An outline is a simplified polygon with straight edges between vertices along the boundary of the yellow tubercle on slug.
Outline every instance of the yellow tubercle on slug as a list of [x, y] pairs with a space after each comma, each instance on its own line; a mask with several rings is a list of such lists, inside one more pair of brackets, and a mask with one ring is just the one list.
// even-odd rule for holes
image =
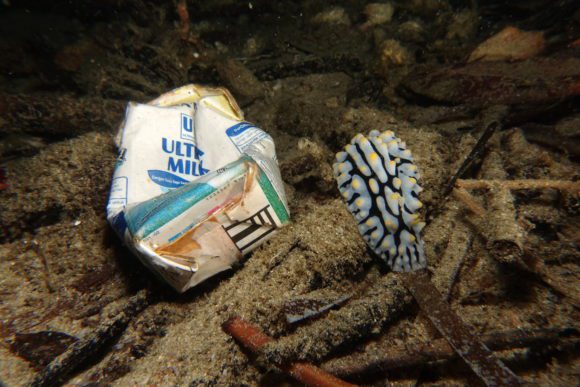
[[401, 179], [397, 177], [393, 179], [393, 185], [397, 190], [400, 189], [402, 183]]

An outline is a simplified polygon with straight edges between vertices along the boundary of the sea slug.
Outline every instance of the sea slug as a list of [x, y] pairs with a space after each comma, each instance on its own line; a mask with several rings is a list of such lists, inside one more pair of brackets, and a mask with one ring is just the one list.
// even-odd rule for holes
[[420, 218], [418, 212], [422, 205], [417, 196], [423, 190], [418, 184], [419, 174], [413, 160], [410, 150], [406, 149], [406, 145], [390, 131], [381, 132], [374, 130], [367, 136], [358, 133], [345, 148], [337, 153], [333, 169], [339, 190], [347, 204], [348, 208], [358, 223], [359, 231], [367, 243], [376, 254], [382, 258], [393, 271], [412, 271], [427, 267], [421, 231], [425, 224]]

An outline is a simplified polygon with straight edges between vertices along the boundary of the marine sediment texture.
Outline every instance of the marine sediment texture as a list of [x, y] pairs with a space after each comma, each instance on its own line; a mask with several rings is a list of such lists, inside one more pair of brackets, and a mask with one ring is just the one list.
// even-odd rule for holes
[[339, 190], [347, 204], [348, 208], [358, 223], [359, 231], [367, 243], [376, 254], [382, 258], [393, 271], [412, 271], [426, 267], [423, 243], [420, 233], [425, 224], [420, 219], [418, 212], [422, 205], [417, 196], [423, 190], [418, 184], [419, 174], [413, 160], [410, 150], [406, 149], [406, 144], [396, 137], [392, 131], [381, 132], [374, 130], [367, 136], [358, 133], [344, 149], [337, 153], [333, 169]]

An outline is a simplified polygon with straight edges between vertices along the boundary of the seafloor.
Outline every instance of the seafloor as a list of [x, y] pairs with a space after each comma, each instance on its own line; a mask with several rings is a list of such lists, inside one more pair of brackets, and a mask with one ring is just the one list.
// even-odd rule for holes
[[[408, 144], [420, 169], [426, 227], [423, 232], [432, 281], [478, 338], [490, 336], [493, 352], [524, 381], [544, 385], [576, 385], [579, 379], [578, 200], [580, 109], [580, 9], [575, 1], [470, 1], [427, 0], [393, 1], [369, 7], [363, 2], [270, 1], [148, 2], [140, 0], [38, 1], [4, 0], [0, 8], [0, 385], [26, 385], [73, 343], [94, 340], [53, 374], [53, 383], [89, 385], [284, 385], [295, 383], [273, 365], [304, 358], [352, 382], [386, 385], [482, 385], [482, 381], [458, 357], [426, 357], [426, 345], [442, 338], [405, 288], [400, 274], [389, 272], [367, 249], [336, 188], [331, 167], [335, 153], [357, 133], [391, 129]], [[291, 212], [291, 223], [234, 269], [180, 295], [159, 281], [120, 242], [105, 220], [105, 206], [116, 155], [114, 137], [128, 100], [145, 102], [168, 90], [189, 83], [228, 86], [248, 119], [273, 136]], [[238, 315], [277, 339], [256, 356], [245, 350], [221, 329], [223, 322]], [[338, 300], [348, 296], [347, 301], [312, 319], [289, 325], [283, 311], [290, 300]], [[470, 56], [477, 45], [509, 26], [534, 33], [492, 43], [486, 58]], [[521, 344], [509, 339], [516, 333], [541, 337]], [[468, 157], [454, 192], [446, 188]], [[497, 345], [492, 334], [502, 334], [508, 345]], [[458, 188], [460, 182], [482, 185], [478, 188]], [[521, 181], [514, 189], [507, 180]]]

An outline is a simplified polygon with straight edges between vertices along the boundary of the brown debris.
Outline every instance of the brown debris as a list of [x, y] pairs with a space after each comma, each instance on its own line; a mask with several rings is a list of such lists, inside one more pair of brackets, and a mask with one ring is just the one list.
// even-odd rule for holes
[[[580, 192], [580, 184], [572, 181], [522, 180], [507, 180], [508, 174], [499, 152], [499, 139], [496, 139], [491, 150], [483, 162], [481, 169], [481, 179], [473, 180], [457, 180], [453, 195], [479, 217], [470, 220], [478, 229], [487, 242], [487, 248], [493, 256], [501, 263], [517, 264], [522, 267], [526, 265], [522, 261], [525, 242], [526, 231], [519, 218], [511, 190], [555, 188], [564, 191]], [[488, 210], [484, 210], [465, 189], [487, 189], [487, 204]], [[513, 139], [513, 133], [509, 138]]]
[[10, 343], [10, 350], [31, 363], [32, 367], [38, 370], [50, 363], [56, 357], [65, 351], [70, 345], [79, 339], [62, 332], [52, 331], [41, 331], [32, 333], [16, 333]]
[[[558, 156], [542, 147], [529, 142], [521, 129], [516, 128], [507, 131], [504, 136], [503, 146], [508, 153], [509, 151], [509, 157], [504, 157], [504, 164], [506, 169], [510, 171], [510, 178], [514, 180], [528, 180], [532, 179], [547, 180], [577, 181], [580, 176], [577, 166], [573, 161]], [[566, 194], [574, 192], [572, 191], [566, 191]], [[567, 189], [565, 183], [562, 188]], [[550, 183], [544, 188], [549, 188]], [[565, 143], [568, 139], [562, 139]]]
[[570, 300], [577, 308], [580, 307], [580, 292], [577, 285], [577, 281], [572, 280], [565, 278], [560, 278], [555, 274], [551, 268], [544, 263], [541, 257], [536, 256], [533, 251], [528, 250], [525, 251], [527, 261], [527, 265], [523, 268], [528, 270], [539, 277], [541, 281], [557, 292]]
[[339, 306], [347, 301], [351, 296], [349, 295], [334, 298], [304, 297], [296, 298], [286, 301], [283, 306], [283, 310], [286, 320], [290, 324], [297, 323], [307, 319], [317, 317], [321, 315], [325, 312], [331, 309]]
[[125, 330], [130, 321], [151, 303], [151, 299], [146, 290], [142, 290], [128, 300], [124, 307], [117, 313], [109, 323], [99, 328], [88, 337], [78, 341], [72, 345], [63, 353], [48, 364], [36, 377], [31, 384], [33, 386], [48, 386], [56, 384], [68, 375], [82, 367], [85, 362], [91, 358], [100, 350]]
[[[498, 185], [494, 185], [488, 192], [487, 196], [489, 209], [487, 218], [488, 226], [479, 228], [487, 241], [487, 248], [491, 252], [492, 256], [502, 263], [516, 264], [521, 262], [523, 249], [525, 232], [517, 220], [517, 214], [514, 202], [514, 198], [508, 188]], [[497, 145], [488, 155], [485, 159], [481, 168], [481, 178], [505, 179], [507, 176]]]
[[189, 38], [190, 24], [189, 26], [190, 20], [189, 13], [187, 8], [187, 4], [186, 0], [179, 0], [176, 7], [177, 11], [180, 21], [180, 27], [179, 32], [182, 40], [186, 40]]
[[452, 192], [453, 196], [461, 202], [474, 214], [481, 218], [486, 217], [487, 213], [486, 209], [479, 203], [476, 200], [465, 188], [455, 187]]
[[459, 355], [481, 379], [488, 386], [506, 385], [517, 386], [521, 384], [520, 379], [498, 359], [489, 350], [443, 299], [441, 295], [433, 285], [425, 270], [402, 274], [403, 281], [429, 319]]
[[[0, 332], [5, 339], [22, 332], [58, 331], [82, 338], [110, 324], [111, 314], [151, 275], [114, 236], [103, 214], [115, 159], [113, 136], [127, 100], [145, 101], [187, 82], [218, 85], [224, 83], [214, 64], [230, 58], [242, 63], [264, 85], [265, 95], [244, 107], [248, 121], [258, 124], [274, 138], [292, 213], [292, 223], [254, 253], [236, 271], [180, 297], [172, 294], [134, 319], [113, 346], [106, 346], [63, 382], [71, 384], [162, 385], [269, 385], [283, 374], [269, 371], [252, 357], [223, 332], [220, 325], [234, 314], [254, 323], [277, 340], [264, 350], [283, 358], [322, 359], [338, 353], [364, 351], [390, 355], [387, 349], [439, 341], [432, 325], [415, 323], [423, 319], [397, 275], [380, 273], [336, 191], [335, 182], [326, 177], [334, 153], [355, 134], [392, 128], [409, 144], [422, 174], [428, 222], [424, 234], [433, 283], [476, 333], [570, 326], [578, 321], [574, 287], [578, 282], [577, 244], [569, 234], [577, 222], [578, 200], [571, 192], [554, 190], [512, 191], [520, 220], [527, 221], [524, 258], [541, 276], [497, 264], [456, 200], [444, 200], [444, 185], [471, 149], [479, 133], [472, 129], [486, 127], [478, 115], [481, 106], [507, 102], [510, 115], [500, 126], [542, 123], [543, 138], [512, 131], [500, 148], [507, 177], [485, 177], [494, 180], [522, 179], [579, 181], [572, 134], [558, 133], [554, 123], [576, 114], [572, 93], [578, 89], [576, 49], [567, 48], [576, 17], [561, 19], [573, 1], [554, 8], [545, 0], [535, 9], [529, 5], [474, 2], [472, 9], [462, 11], [445, 0], [420, 0], [396, 4], [397, 18], [362, 32], [354, 23], [364, 22], [363, 4], [351, 1], [338, 16], [352, 25], [310, 24], [311, 16], [328, 6], [266, 2], [194, 2], [183, 0], [155, 4], [141, 0], [100, 0], [53, 7], [13, 4], [0, 11], [0, 47], [5, 55], [0, 64], [0, 82], [11, 98], [35, 96], [59, 103], [60, 96], [94, 101], [93, 114], [79, 120], [80, 112], [38, 118], [26, 103], [0, 115], [1, 152], [8, 187], [0, 191], [0, 235], [7, 234], [0, 246]], [[502, 24], [510, 8], [515, 24], [537, 29], [549, 27], [550, 49], [546, 57], [515, 62], [463, 62], [473, 47], [478, 26], [483, 37]], [[578, 359], [569, 341], [557, 343], [558, 353], [541, 345], [499, 354], [527, 381], [541, 385], [575, 385]], [[354, 295], [345, 305], [294, 326], [286, 324], [283, 308], [284, 301], [329, 292]], [[399, 383], [414, 377], [424, 384], [465, 384], [466, 366], [428, 364], [429, 375], [421, 374], [422, 366], [388, 374]], [[5, 346], [0, 346], [1, 380], [10, 386], [34, 378], [35, 369]], [[390, 65], [388, 75], [380, 72], [380, 45], [388, 39], [399, 39], [412, 58], [403, 66]], [[422, 79], [433, 77], [412, 94], [397, 86], [408, 71]], [[488, 192], [462, 188], [464, 196], [488, 212]], [[424, 122], [423, 126], [403, 122], [391, 115], [415, 104], [426, 106], [422, 118], [407, 108], [406, 119]], [[37, 241], [48, 264], [54, 294], [48, 291], [42, 259], [30, 246]], [[118, 116], [105, 116], [99, 105], [118, 102]], [[461, 178], [471, 178], [483, 159], [479, 156]], [[92, 51], [83, 45], [84, 39], [95, 42], [100, 50]], [[191, 5], [185, 18], [176, 12], [177, 6]], [[415, 23], [412, 37], [406, 36], [404, 26]], [[20, 131], [34, 138], [17, 140]], [[8, 142], [18, 143], [16, 148], [7, 149]]]
[[444, 194], [447, 196], [454, 189], [457, 179], [461, 178], [465, 173], [478, 159], [484, 150], [487, 143], [492, 137], [496, 131], [500, 126], [500, 122], [506, 113], [505, 108], [498, 108], [492, 107], [490, 114], [490, 122], [485, 127], [483, 132], [467, 156], [462, 162], [457, 170], [449, 180]]
[[468, 189], [490, 189], [495, 186], [497, 186], [511, 190], [528, 190], [549, 189], [553, 189], [565, 191], [570, 191], [574, 193], [580, 192], [580, 183], [572, 181], [560, 180], [527, 179], [509, 180], [476, 180], [460, 179], [456, 182], [458, 187]]
[[523, 250], [525, 232], [517, 220], [517, 215], [513, 197], [510, 190], [496, 186], [489, 191], [488, 200], [489, 211], [486, 220], [490, 226], [481, 228], [487, 241], [487, 247], [494, 258], [503, 263], [509, 263], [514, 264], [520, 262]]
[[[343, 381], [309, 363], [301, 362], [286, 364], [278, 364], [278, 367], [299, 381], [309, 386], [324, 387], [348, 387], [353, 385]], [[242, 343], [247, 348], [255, 353], [259, 353], [267, 343], [271, 343], [274, 339], [264, 333], [258, 328], [243, 320], [239, 317], [233, 317], [223, 324], [224, 331]]]
[[466, 224], [462, 222], [458, 222], [452, 225], [453, 231], [449, 237], [447, 248], [441, 255], [439, 261], [436, 263], [438, 270], [434, 272], [431, 278], [432, 283], [441, 293], [446, 301], [450, 300], [454, 289], [454, 285], [460, 280], [460, 276], [461, 269], [466, 262], [472, 256], [473, 240], [473, 234], [471, 228]]
[[446, 67], [429, 67], [419, 68], [405, 80], [404, 85], [413, 92], [436, 101], [462, 104], [466, 103], [483, 106], [490, 105], [514, 105], [559, 103], [564, 99], [580, 94], [580, 59], [572, 58], [567, 59], [551, 58], [533, 58], [526, 60], [512, 63], [502, 62], [474, 62], [461, 66], [454, 65]]
[[524, 31], [512, 26], [508, 26], [479, 45], [475, 49], [469, 56], [467, 62], [482, 61], [511, 61], [528, 59], [541, 53], [545, 47], [545, 41], [543, 32], [531, 31]]
[[52, 283], [52, 277], [50, 268], [49, 263], [42, 249], [42, 248], [36, 240], [32, 240], [31, 245], [32, 248], [42, 263], [44, 270], [44, 281], [46, 285], [47, 290], [51, 293], [55, 292], [55, 287]]
[[[398, 368], [404, 368], [419, 367], [429, 362], [454, 359], [459, 356], [445, 339], [437, 339], [429, 342], [404, 344], [394, 347], [387, 348], [382, 352], [363, 353], [357, 352], [333, 359], [323, 364], [322, 368], [331, 373], [343, 377], [349, 377]], [[578, 333], [575, 329], [542, 328], [529, 330], [512, 330], [489, 333], [482, 336], [481, 341], [492, 350], [497, 351], [518, 348], [523, 348], [540, 345], [547, 345], [557, 343], [568, 337], [577, 337]]]
[[[386, 275], [370, 286], [367, 290], [364, 298], [351, 300], [348, 305], [336, 311], [331, 311], [328, 316], [334, 323], [330, 327], [325, 318], [317, 320], [306, 326], [300, 327], [294, 332], [266, 345], [264, 349], [264, 356], [271, 362], [279, 363], [290, 360], [320, 360], [337, 348], [349, 343], [358, 341], [380, 331], [381, 327], [396, 320], [399, 315], [410, 303], [411, 299], [398, 276]], [[306, 347], [309, 351], [303, 351]]]
[[232, 59], [228, 59], [224, 60], [219, 60], [216, 64], [216, 68], [220, 76], [225, 85], [233, 95], [241, 106], [244, 106], [263, 96], [264, 94], [264, 87], [262, 84], [248, 68], [239, 61]]

